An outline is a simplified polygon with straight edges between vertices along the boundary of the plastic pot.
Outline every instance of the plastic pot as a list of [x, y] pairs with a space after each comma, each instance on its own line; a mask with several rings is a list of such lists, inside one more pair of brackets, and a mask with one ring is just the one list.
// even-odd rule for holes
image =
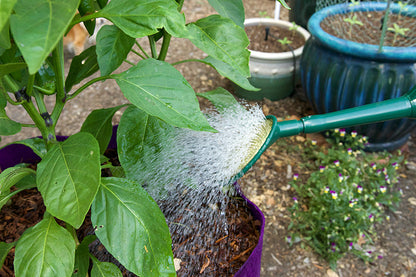
[[[236, 182], [235, 185], [240, 196], [247, 201], [247, 205], [252, 213], [254, 220], [258, 220], [261, 222], [259, 240], [256, 246], [247, 260], [234, 276], [237, 277], [256, 277], [260, 276], [262, 251], [265, 220], [264, 216], [260, 209], [253, 203], [244, 196]], [[0, 149], [0, 171], [20, 163], [32, 163], [39, 162], [40, 158], [27, 146], [19, 144], [12, 144]], [[113, 126], [113, 134], [108, 149], [117, 149], [116, 140], [116, 136], [117, 126]], [[59, 136], [57, 138], [60, 142], [68, 138], [64, 136]]]
[[[345, 13], [351, 9], [347, 3], [330, 6], [315, 13], [309, 20], [308, 27], [311, 37], [305, 45], [300, 65], [302, 86], [315, 111], [320, 114], [336, 111], [399, 97], [407, 93], [416, 83], [416, 47], [383, 47], [382, 53], [378, 51], [378, 45], [372, 45], [354, 42], [338, 38], [327, 33], [321, 28], [320, 24], [325, 17], [341, 13]], [[398, 119], [375, 124], [357, 126], [350, 129], [368, 137], [370, 143], [367, 148], [370, 151], [391, 150], [397, 149], [407, 141], [410, 134], [416, 126], [416, 121], [409, 119]], [[386, 3], [362, 3], [353, 8], [357, 11], [364, 10], [382, 10], [386, 9]], [[408, 15], [416, 17], [416, 7], [409, 7]], [[392, 4], [392, 13], [397, 12], [397, 4]]]
[[[299, 72], [299, 67], [300, 57], [303, 50], [303, 46], [292, 51], [279, 53], [269, 53], [257, 51], [251, 51], [249, 63], [250, 72], [251, 76], [249, 80], [252, 85], [260, 89], [260, 91], [248, 91], [236, 85], [235, 86], [235, 94], [240, 97], [249, 100], [261, 100], [265, 98], [272, 100], [280, 100], [290, 95], [294, 90], [296, 81], [300, 79]], [[276, 26], [282, 28], [289, 29], [292, 25], [290, 22], [268, 18], [253, 18], [245, 20], [244, 26]], [[300, 26], [297, 31], [300, 34], [307, 40], [310, 34]]]

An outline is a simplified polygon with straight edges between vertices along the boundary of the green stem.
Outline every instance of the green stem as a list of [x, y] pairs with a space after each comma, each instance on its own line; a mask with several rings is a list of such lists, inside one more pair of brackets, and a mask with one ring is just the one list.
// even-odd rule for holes
[[51, 117], [53, 124], [53, 130], [57, 123], [66, 101], [66, 94], [64, 86], [64, 80], [65, 76], [64, 71], [64, 59], [63, 40], [61, 39], [52, 53], [53, 63], [55, 71], [56, 90], [57, 90], [54, 108], [52, 112]]
[[100, 16], [99, 12], [94, 12], [96, 13], [89, 14], [82, 17], [77, 18], [72, 21], [69, 28], [67, 29], [69, 30], [75, 25], [79, 23], [87, 21], [100, 17]]
[[145, 57], [138, 52], [133, 49], [131, 49], [131, 53], [132, 52], [140, 57], [140, 58], [145, 59]]
[[106, 80], [106, 79], [110, 79], [114, 76], [113, 75], [110, 75], [106, 76], [101, 76], [93, 79], [89, 81], [76, 90], [75, 92], [67, 96], [66, 101], [73, 99], [75, 97], [85, 89], [89, 86], [99, 81]]
[[38, 109], [40, 113], [40, 114], [47, 113], [47, 111], [43, 96], [44, 95], [40, 93], [36, 90], [34, 90], [33, 93], [33, 95], [35, 99]]
[[147, 58], [150, 58], [150, 56], [143, 48], [137, 41], [135, 43]]
[[2, 92], [3, 94], [6, 98], [7, 102], [11, 104], [12, 105], [16, 105], [14, 106], [21, 105], [21, 102], [17, 102], [13, 100], [7, 92], [8, 91], [4, 91]]
[[74, 227], [68, 223], [67, 224], [66, 222], [65, 227], [69, 232], [72, 236], [76, 244], [76, 248], [77, 247], [81, 244], [80, 243], [77, 236], [76, 231]]
[[391, 1], [392, 0], [388, 0], [387, 5], [387, 6], [383, 20], [382, 31], [378, 52], [380, 53], [382, 51], [382, 47], [383, 47], [386, 34], [388, 22], [390, 9]]
[[126, 59], [123, 61], [133, 66], [134, 66], [136, 65], [132, 62]]
[[157, 59], [157, 54], [156, 43], [153, 36], [151, 35], [149, 36], [148, 37], [149, 43], [151, 50], [152, 58]]
[[163, 32], [163, 41], [160, 52], [158, 58], [158, 60], [164, 61], [166, 59], [167, 53], [171, 39], [171, 35], [165, 30]]
[[29, 76], [27, 85], [26, 90], [26, 94], [30, 97], [32, 96], [32, 92], [34, 84], [35, 76], [35, 74], [33, 74]]
[[185, 59], [187, 60], [183, 60], [172, 63], [170, 64], [174, 66], [175, 65], [181, 64], [187, 62], [202, 62], [202, 60], [198, 59]]

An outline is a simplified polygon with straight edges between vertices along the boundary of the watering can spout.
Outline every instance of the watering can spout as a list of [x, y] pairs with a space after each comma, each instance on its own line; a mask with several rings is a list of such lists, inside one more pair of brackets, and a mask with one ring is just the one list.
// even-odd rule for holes
[[263, 152], [275, 142], [279, 138], [292, 136], [304, 133], [315, 133], [337, 128], [342, 128], [373, 123], [402, 118], [416, 118], [416, 85], [405, 95], [397, 98], [360, 106], [352, 108], [324, 114], [307, 116], [298, 120], [291, 120], [278, 122], [275, 116], [268, 114], [266, 122], [269, 127], [259, 136], [264, 136], [268, 138], [263, 139], [261, 144], [255, 149], [251, 159], [240, 172], [238, 175], [240, 177], [250, 169], [255, 162], [259, 159]]

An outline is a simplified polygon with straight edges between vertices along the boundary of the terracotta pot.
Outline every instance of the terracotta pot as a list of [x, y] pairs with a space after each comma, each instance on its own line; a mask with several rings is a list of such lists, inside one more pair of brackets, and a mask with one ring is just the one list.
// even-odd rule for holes
[[[244, 196], [240, 189], [238, 184], [235, 183], [238, 192], [243, 199], [247, 201], [247, 205], [252, 213], [254, 220], [259, 220], [261, 224], [259, 232], [260, 234], [258, 243], [247, 260], [234, 276], [237, 277], [255, 277], [260, 276], [262, 250], [265, 221], [264, 215], [258, 207]], [[40, 159], [30, 148], [24, 145], [16, 144], [12, 144], [0, 149], [0, 170], [3, 170], [9, 167], [11, 167], [19, 163], [31, 163], [38, 162]], [[117, 149], [116, 140], [116, 136], [117, 126], [113, 126], [113, 135], [109, 144], [109, 149]], [[60, 142], [68, 138], [64, 136], [59, 136], [57, 138]]]

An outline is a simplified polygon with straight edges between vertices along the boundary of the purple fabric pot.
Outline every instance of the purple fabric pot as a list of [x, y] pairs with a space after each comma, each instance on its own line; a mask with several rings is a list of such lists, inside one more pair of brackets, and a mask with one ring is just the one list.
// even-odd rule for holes
[[[247, 204], [250, 209], [253, 216], [254, 220], [258, 220], [262, 223], [259, 230], [260, 234], [258, 243], [245, 263], [241, 267], [234, 277], [258, 277], [260, 276], [263, 239], [265, 223], [265, 219], [262, 211], [241, 192], [239, 185], [235, 183], [237, 190], [241, 197], [247, 201]], [[0, 149], [0, 169], [3, 170], [9, 167], [11, 167], [19, 163], [33, 163], [39, 161], [40, 157], [35, 154], [30, 148], [24, 145], [16, 144], [12, 144]], [[117, 149], [116, 136], [117, 126], [113, 126], [113, 135], [107, 148], [112, 149]], [[57, 138], [60, 142], [68, 138], [64, 136], [59, 136]]]

